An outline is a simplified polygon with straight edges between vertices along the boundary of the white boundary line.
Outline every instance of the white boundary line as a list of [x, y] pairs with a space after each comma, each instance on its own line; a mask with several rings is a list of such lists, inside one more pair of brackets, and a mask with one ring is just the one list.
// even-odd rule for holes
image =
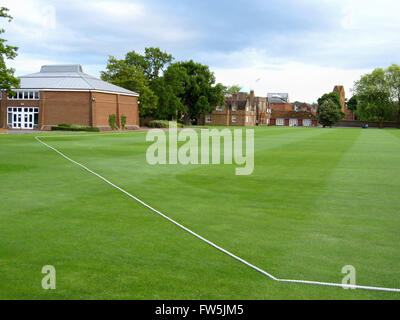
[[[313, 281], [285, 279], [280, 279], [237, 256], [203, 237], [179, 223], [144, 202], [111, 182], [102, 176], [76, 161], [70, 158], [55, 148], [40, 140], [39, 136], [35, 136], [35, 138], [38, 142], [62, 156], [62, 157], [75, 164], [94, 175], [131, 198], [167, 220], [171, 222], [187, 232], [220, 251], [242, 263], [266, 276], [275, 281], [280, 282], [304, 284], [326, 286], [337, 287], [341, 287], [345, 289], [358, 289], [379, 291], [392, 292], [400, 292], [400, 289], [380, 287], [356, 285], [341, 284], [335, 283]], [[51, 137], [74, 136], [78, 135], [70, 135], [41, 136], [41, 138]], [[82, 136], [96, 136], [94, 135], [79, 135]]]

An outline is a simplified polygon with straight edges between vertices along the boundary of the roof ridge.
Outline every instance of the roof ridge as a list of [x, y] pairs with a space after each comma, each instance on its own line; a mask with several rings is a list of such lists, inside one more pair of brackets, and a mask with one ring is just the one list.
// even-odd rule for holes
[[95, 87], [87, 81], [83, 75], [82, 74], [86, 75], [84, 74], [86, 73], [81, 72], [83, 73], [81, 74], [80, 75], [81, 78], [87, 83], [90, 88], [91, 86], [91, 89], [95, 89]]

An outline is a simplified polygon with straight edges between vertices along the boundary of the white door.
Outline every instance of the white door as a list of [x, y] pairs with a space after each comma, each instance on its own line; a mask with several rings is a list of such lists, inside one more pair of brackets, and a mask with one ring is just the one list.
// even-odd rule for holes
[[298, 119], [289, 119], [289, 126], [293, 127], [298, 125]]
[[34, 125], [37, 125], [38, 119], [38, 115], [39, 109], [34, 107], [10, 107], [9, 106], [8, 111], [9, 114], [8, 119], [12, 121], [9, 124], [12, 128], [17, 129], [33, 129]]
[[306, 127], [311, 127], [312, 125], [312, 121], [309, 119], [303, 119], [303, 126]]

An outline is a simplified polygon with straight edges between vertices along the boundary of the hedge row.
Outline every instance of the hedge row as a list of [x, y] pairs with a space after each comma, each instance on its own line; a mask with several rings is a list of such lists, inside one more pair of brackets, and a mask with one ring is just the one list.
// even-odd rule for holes
[[51, 130], [54, 131], [81, 131], [94, 132], [98, 132], [100, 131], [99, 128], [95, 127], [90, 127], [77, 125], [71, 124], [62, 123], [58, 125], [51, 127]]

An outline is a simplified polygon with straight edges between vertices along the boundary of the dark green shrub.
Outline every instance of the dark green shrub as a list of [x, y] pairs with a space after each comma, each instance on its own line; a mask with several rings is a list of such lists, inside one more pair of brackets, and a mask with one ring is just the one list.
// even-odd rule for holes
[[65, 127], [70, 127], [74, 125], [67, 123], [66, 123], [59, 123], [58, 126]]
[[149, 127], [154, 128], [168, 128], [169, 126], [169, 122], [166, 120], [154, 120], [149, 123]]
[[140, 125], [141, 127], [145, 126], [146, 127], [150, 127], [150, 122], [153, 121], [153, 118], [149, 117], [144, 117], [139, 119], [140, 121]]
[[83, 126], [68, 124], [59, 124], [59, 125], [51, 127], [51, 130], [54, 131], [79, 131], [94, 132], [98, 132], [100, 131], [99, 128], [95, 127], [91, 127]]
[[116, 125], [116, 116], [115, 114], [111, 114], [110, 116], [109, 114], [109, 125], [113, 131], [114, 130], [117, 128]]
[[121, 115], [121, 125], [122, 129], [125, 129], [126, 125], [126, 123], [127, 117], [125, 115]]

